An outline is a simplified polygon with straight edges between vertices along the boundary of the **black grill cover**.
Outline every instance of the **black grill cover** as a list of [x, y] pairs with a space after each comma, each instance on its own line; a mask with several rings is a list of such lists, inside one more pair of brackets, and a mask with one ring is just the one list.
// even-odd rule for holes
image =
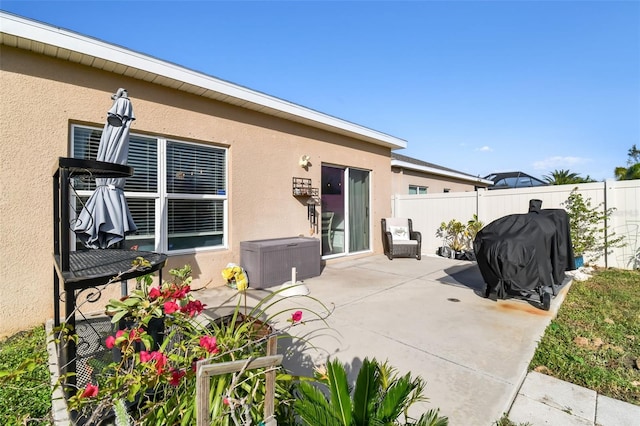
[[474, 248], [479, 268], [489, 290], [497, 292], [498, 297], [503, 298], [509, 293], [528, 293], [537, 292], [542, 288], [561, 284], [564, 279], [564, 271], [574, 269], [574, 262], [569, 231], [569, 220], [566, 212], [561, 209], [540, 209], [540, 205], [532, 200], [529, 213], [508, 215], [492, 222], [479, 231], [474, 241]]

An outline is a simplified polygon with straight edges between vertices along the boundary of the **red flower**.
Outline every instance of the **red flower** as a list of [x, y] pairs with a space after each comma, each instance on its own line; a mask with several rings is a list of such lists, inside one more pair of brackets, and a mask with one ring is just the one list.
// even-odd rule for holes
[[[127, 336], [125, 336], [125, 332], [128, 330], [118, 330], [115, 335], [116, 336], [108, 336], [105, 340], [105, 344], [108, 349], [112, 349], [114, 346], [122, 344], [123, 342], [127, 340]], [[131, 332], [130, 331], [129, 336], [131, 336]]]
[[140, 362], [144, 363], [148, 362], [152, 359], [150, 353], [146, 351], [140, 351], [140, 355], [139, 353], [140, 358]]
[[80, 397], [83, 398], [89, 398], [97, 396], [99, 389], [97, 385], [94, 385], [90, 383], [88, 383], [85, 388]]
[[190, 286], [186, 285], [188, 286], [181, 287], [177, 287], [170, 296], [176, 299], [181, 299], [186, 296], [186, 295], [190, 290]]
[[302, 311], [297, 311], [292, 314], [291, 320], [293, 323], [298, 322], [302, 320], [302, 315], [303, 315]]
[[186, 313], [191, 317], [194, 317], [195, 315], [200, 314], [206, 305], [203, 305], [200, 301], [196, 300], [197, 301], [189, 301], [185, 306], [181, 308], [181, 312]]
[[152, 287], [149, 292], [149, 298], [153, 300], [156, 299], [161, 296], [162, 293], [158, 287]]
[[174, 370], [172, 371], [171, 372], [171, 378], [169, 382], [171, 386], [178, 386], [180, 382], [180, 379], [185, 376], [186, 372], [181, 370]]
[[219, 351], [217, 345], [217, 341], [215, 337], [213, 336], [201, 336], [199, 340], [199, 342], [200, 346], [210, 353], [216, 353]]
[[116, 338], [113, 336], [108, 336], [105, 340], [105, 344], [108, 349], [112, 349], [114, 347]]
[[223, 401], [223, 404], [228, 406], [229, 404], [230, 406], [230, 402], [228, 398], [226, 397], [224, 397], [222, 403]]
[[173, 301], [168, 301], [163, 304], [165, 314], [171, 314], [175, 312], [180, 310], [180, 307], [177, 303]]
[[167, 357], [160, 352], [156, 351], [150, 352], [144, 351], [140, 351], [140, 363], [146, 363], [155, 361], [155, 365], [158, 376], [164, 372], [164, 368], [167, 362]]
[[130, 341], [139, 341], [141, 340], [141, 336], [144, 332], [145, 331], [141, 328], [134, 328], [129, 332], [129, 336], [128, 337]]

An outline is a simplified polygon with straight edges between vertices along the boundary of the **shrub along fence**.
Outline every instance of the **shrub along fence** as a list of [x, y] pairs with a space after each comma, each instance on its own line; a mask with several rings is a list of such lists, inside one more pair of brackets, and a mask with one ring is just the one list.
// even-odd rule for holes
[[617, 236], [623, 236], [624, 247], [614, 248], [608, 253], [604, 253], [595, 264], [602, 266], [630, 269], [640, 268], [640, 180], [624, 181], [609, 180], [604, 182], [566, 185], [557, 185], [529, 188], [490, 190], [481, 189], [475, 192], [457, 192], [417, 195], [395, 195], [392, 199], [393, 217], [408, 217], [413, 220], [414, 230], [422, 232], [422, 253], [434, 255], [443, 243], [441, 238], [436, 235], [441, 223], [456, 219], [464, 223], [472, 219], [474, 213], [485, 225], [496, 219], [511, 214], [528, 212], [529, 200], [534, 199], [542, 200], [542, 208], [564, 208], [563, 204], [575, 187], [585, 200], [590, 200], [592, 207], [600, 206], [600, 211], [611, 208], [615, 209], [606, 225], [605, 238], [613, 233]]

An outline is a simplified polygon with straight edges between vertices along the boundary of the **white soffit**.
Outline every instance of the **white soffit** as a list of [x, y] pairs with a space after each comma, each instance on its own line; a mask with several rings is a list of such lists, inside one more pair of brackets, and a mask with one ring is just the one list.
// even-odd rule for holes
[[392, 159], [391, 162], [391, 166], [433, 174], [462, 180], [476, 183], [480, 183], [488, 185], [493, 185], [492, 181], [469, 175], [432, 167], [425, 166], [403, 161]]
[[222, 80], [149, 56], [73, 32], [0, 11], [0, 44], [27, 50], [153, 83], [278, 117], [347, 136], [392, 149], [406, 148], [407, 141], [287, 101]]

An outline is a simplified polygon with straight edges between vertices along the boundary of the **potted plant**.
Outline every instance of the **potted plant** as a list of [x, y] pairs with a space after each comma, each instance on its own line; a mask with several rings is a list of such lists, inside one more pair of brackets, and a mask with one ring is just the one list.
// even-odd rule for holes
[[443, 238], [443, 246], [439, 251], [440, 256], [455, 258], [461, 260], [465, 259], [470, 260], [476, 259], [472, 249], [473, 241], [478, 231], [483, 227], [483, 223], [477, 219], [477, 215], [474, 214], [472, 218], [465, 224], [454, 218], [448, 222], [442, 222], [437, 231], [437, 235]]
[[[461, 257], [466, 246], [466, 226], [461, 222], [456, 219], [452, 219], [448, 222], [442, 222], [438, 230], [438, 236], [443, 237], [443, 247], [447, 247], [451, 250], [442, 250], [440, 254], [446, 257], [457, 258], [461, 258]], [[445, 255], [449, 254], [449, 256]]]

